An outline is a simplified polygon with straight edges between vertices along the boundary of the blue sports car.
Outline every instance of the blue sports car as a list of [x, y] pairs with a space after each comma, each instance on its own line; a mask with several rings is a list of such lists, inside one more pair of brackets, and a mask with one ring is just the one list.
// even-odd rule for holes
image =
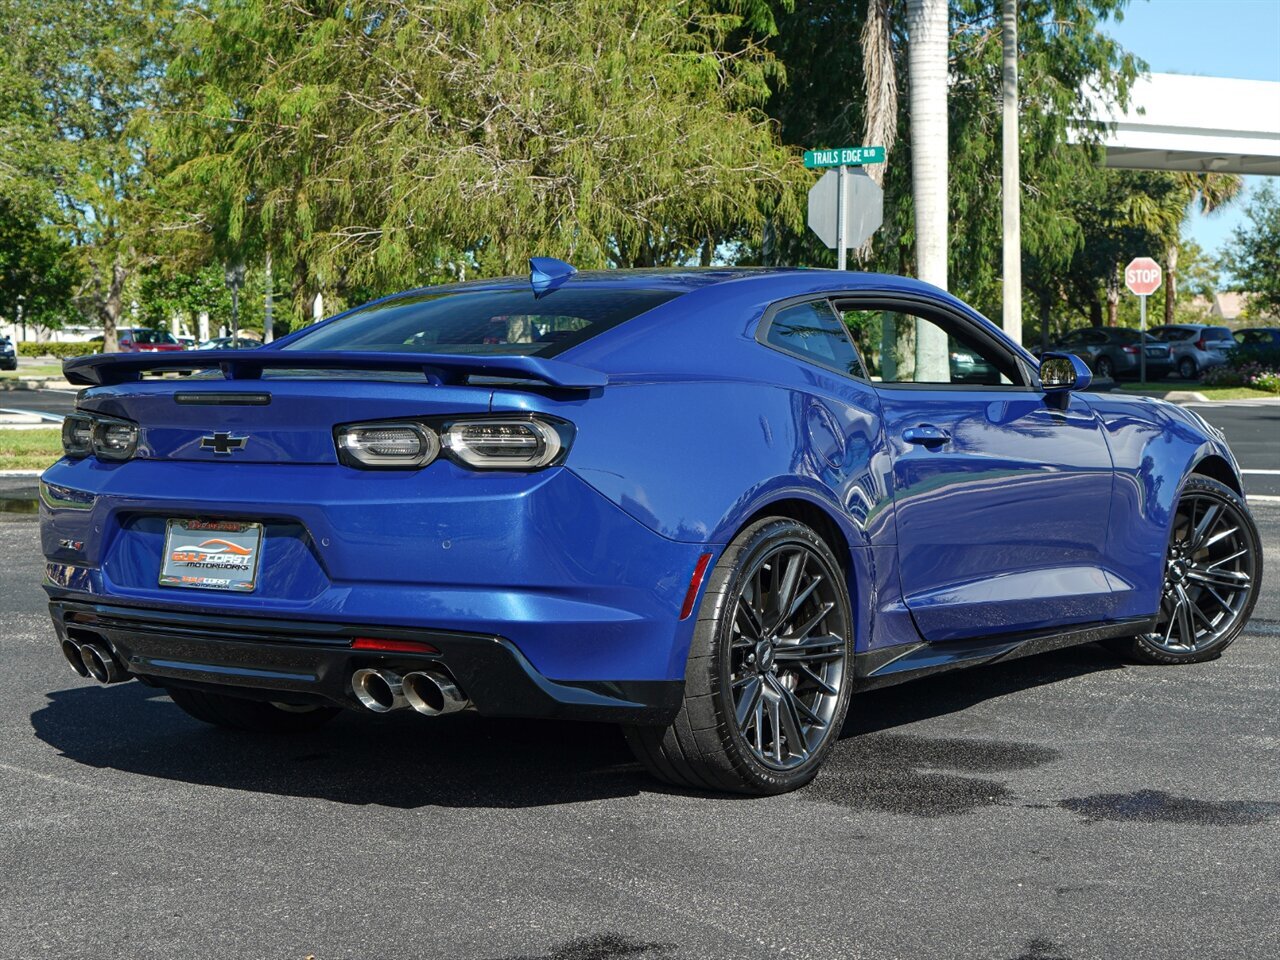
[[1173, 664], [1215, 659], [1245, 626], [1260, 584], [1262, 555], [1235, 461], [1221, 434], [1190, 410], [1147, 398], [1088, 393], [1089, 368], [1069, 353], [1036, 359], [965, 304], [932, 286], [898, 277], [821, 270], [725, 269], [586, 272], [540, 257], [529, 276], [414, 290], [361, 306], [256, 350], [81, 357], [65, 363], [67, 379], [86, 387], [62, 431], [66, 455], [41, 478], [41, 532], [52, 618], [63, 653], [76, 673], [108, 683], [131, 679], [165, 689], [180, 708], [206, 722], [251, 730], [310, 731], [344, 708], [617, 721], [643, 764], [664, 781], [690, 788], [776, 794], [811, 780], [839, 734], [854, 693], [920, 676], [1096, 640], [1144, 663]]

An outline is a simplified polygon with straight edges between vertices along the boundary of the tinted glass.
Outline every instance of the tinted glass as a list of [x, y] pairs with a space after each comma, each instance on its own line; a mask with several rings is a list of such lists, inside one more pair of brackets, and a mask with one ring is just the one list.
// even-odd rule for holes
[[1229, 340], [1233, 339], [1232, 334], [1229, 328], [1221, 327], [1209, 327], [1204, 330], [1203, 337], [1207, 340]]
[[823, 300], [800, 304], [782, 309], [775, 314], [768, 329], [767, 342], [790, 353], [800, 355], [821, 365], [854, 376], [862, 376], [861, 365], [842, 324], [829, 302]]
[[905, 383], [1003, 386], [1023, 384], [1020, 372], [1007, 354], [973, 335], [961, 325], [896, 310], [845, 312], [844, 316], [872, 380], [888, 383]]
[[132, 332], [133, 342], [144, 344], [158, 345], [159, 344], [175, 344], [178, 343], [171, 333], [164, 331], [137, 329]]
[[1170, 327], [1163, 327], [1152, 331], [1152, 334], [1159, 339], [1172, 342], [1193, 339], [1196, 332], [1193, 328]]
[[537, 299], [530, 290], [513, 290], [411, 294], [359, 309], [345, 317], [320, 326], [284, 347], [288, 350], [346, 350], [469, 354], [511, 354], [552, 356], [675, 297], [679, 293], [665, 290], [621, 290], [604, 286], [559, 289]]

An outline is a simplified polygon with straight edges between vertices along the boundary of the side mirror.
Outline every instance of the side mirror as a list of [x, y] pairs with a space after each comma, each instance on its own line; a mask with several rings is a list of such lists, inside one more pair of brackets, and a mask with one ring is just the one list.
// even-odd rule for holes
[[1089, 386], [1092, 380], [1092, 373], [1087, 365], [1077, 355], [1066, 353], [1046, 353], [1041, 360], [1039, 374], [1043, 391], [1047, 394], [1061, 393], [1083, 390]]

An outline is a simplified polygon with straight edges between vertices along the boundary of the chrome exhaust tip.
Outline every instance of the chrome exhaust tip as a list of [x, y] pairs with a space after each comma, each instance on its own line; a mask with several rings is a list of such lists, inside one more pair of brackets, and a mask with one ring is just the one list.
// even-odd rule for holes
[[88, 676], [104, 684], [111, 684], [128, 679], [127, 673], [123, 670], [110, 649], [102, 644], [89, 642], [81, 644], [79, 648], [83, 666]]
[[404, 707], [406, 703], [400, 675], [391, 671], [374, 668], [362, 668], [353, 673], [351, 681], [352, 689], [360, 703], [369, 710], [378, 713], [384, 713]]
[[402, 681], [403, 693], [410, 706], [419, 713], [430, 716], [445, 715], [463, 710], [470, 704], [450, 678], [440, 672], [423, 670], [407, 674]]
[[80, 645], [71, 639], [64, 639], [61, 643], [61, 650], [68, 663], [75, 673], [82, 678], [89, 678], [89, 672], [84, 661]]

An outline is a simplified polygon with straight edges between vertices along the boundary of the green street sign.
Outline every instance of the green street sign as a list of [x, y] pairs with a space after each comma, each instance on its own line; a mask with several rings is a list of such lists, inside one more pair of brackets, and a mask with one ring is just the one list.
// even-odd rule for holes
[[860, 146], [809, 150], [805, 151], [803, 159], [804, 167], [812, 169], [829, 167], [861, 165], [875, 163], [883, 163], [885, 159], [885, 149], [881, 146]]

